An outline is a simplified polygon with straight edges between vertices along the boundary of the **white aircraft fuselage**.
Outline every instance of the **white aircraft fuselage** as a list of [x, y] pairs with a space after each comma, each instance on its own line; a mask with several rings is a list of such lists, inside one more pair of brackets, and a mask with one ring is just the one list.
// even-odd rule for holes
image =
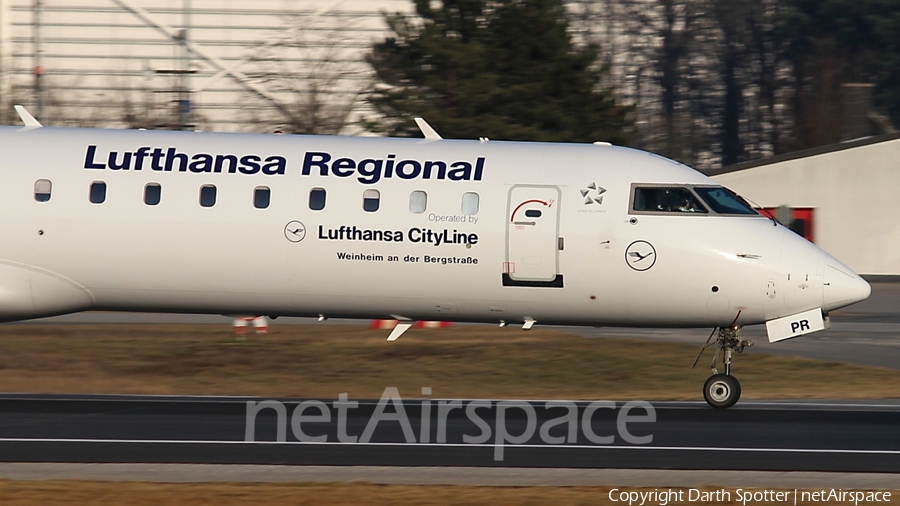
[[[826, 312], [867, 298], [870, 286], [850, 269], [789, 230], [760, 215], [716, 213], [696, 190], [720, 186], [687, 166], [635, 149], [598, 145], [41, 128], [4, 127], [0, 129], [3, 183], [0, 187], [0, 320], [9, 321], [90, 310], [345, 317], [613, 326], [720, 327], [762, 323], [813, 310]], [[703, 211], [652, 207], [634, 200], [678, 193], [683, 189], [693, 193]]]

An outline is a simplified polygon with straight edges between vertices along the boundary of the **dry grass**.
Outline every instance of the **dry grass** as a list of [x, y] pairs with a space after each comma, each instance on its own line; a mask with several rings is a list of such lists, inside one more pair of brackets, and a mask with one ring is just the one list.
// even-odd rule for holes
[[[0, 326], [0, 391], [38, 392], [233, 395], [335, 398], [341, 391], [358, 398], [377, 398], [387, 386], [397, 386], [403, 396], [417, 397], [422, 387], [431, 386], [435, 397], [471, 398], [662, 399], [700, 399], [701, 385], [709, 374], [707, 367], [689, 368], [698, 347], [681, 344], [586, 338], [561, 332], [464, 326], [438, 330], [412, 330], [395, 343], [385, 342], [386, 333], [355, 326], [321, 325], [273, 326], [270, 334], [235, 341], [228, 326], [202, 325], [22, 325]], [[802, 359], [762, 355], [751, 351], [738, 357], [735, 370], [743, 386], [744, 398], [895, 398], [900, 390], [900, 371]]]
[[[365, 483], [331, 484], [159, 484], [154, 483], [58, 481], [24, 482], [0, 481], [0, 496], [4, 505], [46, 505], [71, 504], [157, 506], [162, 504], [195, 505], [304, 505], [319, 504], [342, 505], [370, 505], [393, 504], [424, 505], [462, 504], [473, 505], [540, 505], [549, 504], [620, 505], [624, 503], [609, 501], [610, 487], [497, 487], [377, 485]], [[735, 488], [729, 488], [731, 501], [701, 501], [693, 504], [740, 504]], [[622, 491], [650, 491], [654, 490], [621, 486]], [[703, 487], [698, 490], [713, 492], [720, 489]], [[798, 501], [798, 505], [812, 505], [821, 503]], [[685, 491], [685, 501], [669, 504], [689, 504]], [[750, 501], [747, 505], [770, 504]], [[894, 491], [891, 500], [897, 497], [900, 492]], [[745, 488], [744, 493], [754, 490]]]

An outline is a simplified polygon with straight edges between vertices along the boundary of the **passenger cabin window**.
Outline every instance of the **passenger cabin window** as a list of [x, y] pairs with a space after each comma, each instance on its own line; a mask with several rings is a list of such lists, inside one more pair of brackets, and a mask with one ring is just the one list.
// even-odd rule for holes
[[100, 204], [104, 202], [106, 197], [106, 193], [107, 187], [106, 183], [101, 181], [96, 181], [90, 184], [89, 198], [90, 202], [96, 204]]
[[478, 213], [479, 209], [479, 194], [471, 192], [463, 193], [461, 208], [462, 213], [465, 215], [473, 215]]
[[687, 188], [671, 187], [639, 187], [635, 189], [633, 207], [633, 211], [689, 214], [708, 214], [707, 210]]
[[374, 212], [379, 209], [380, 201], [380, 192], [377, 190], [365, 190], [363, 196], [363, 207], [364, 211], [369, 212]]
[[410, 195], [409, 209], [412, 213], [419, 214], [424, 213], [427, 207], [427, 193], [423, 191], [413, 191]]
[[216, 193], [217, 191], [215, 185], [203, 185], [200, 190], [200, 205], [203, 207], [211, 207], [215, 205], [216, 201]]
[[316, 211], [324, 209], [326, 202], [326, 191], [321, 188], [311, 188], [309, 196], [309, 208]]
[[149, 206], [154, 206], [159, 204], [161, 200], [161, 185], [157, 183], [149, 183], [145, 186], [144, 193], [144, 203]]
[[694, 187], [697, 193], [714, 212], [721, 214], [744, 215], [756, 215], [760, 214], [743, 200], [743, 199], [726, 188], [722, 187]]
[[50, 180], [44, 179], [40, 179], [35, 182], [34, 187], [34, 197], [37, 202], [45, 202], [50, 200], [52, 184]]
[[264, 187], [260, 186], [262, 187], [257, 187], [254, 191], [254, 207], [258, 209], [264, 209], [270, 206], [270, 190], [268, 187]]

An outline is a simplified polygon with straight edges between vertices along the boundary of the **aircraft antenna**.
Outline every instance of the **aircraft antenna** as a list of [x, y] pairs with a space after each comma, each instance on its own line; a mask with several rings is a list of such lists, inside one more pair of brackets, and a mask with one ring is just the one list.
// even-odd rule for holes
[[420, 117], [416, 117], [414, 120], [426, 139], [441, 140], [443, 139], [424, 119]]
[[36, 119], [21, 105], [14, 105], [14, 108], [23, 122], [26, 127], [34, 127], [32, 128], [42, 127], [43, 125]]

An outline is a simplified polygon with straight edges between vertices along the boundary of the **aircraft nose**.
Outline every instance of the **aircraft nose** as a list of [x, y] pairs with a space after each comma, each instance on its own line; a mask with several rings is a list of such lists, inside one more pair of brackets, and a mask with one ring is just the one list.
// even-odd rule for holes
[[849, 268], [836, 259], [828, 255], [826, 259], [824, 278], [824, 298], [823, 311], [828, 311], [850, 305], [867, 299], [871, 293], [871, 288], [868, 282], [855, 273]]

